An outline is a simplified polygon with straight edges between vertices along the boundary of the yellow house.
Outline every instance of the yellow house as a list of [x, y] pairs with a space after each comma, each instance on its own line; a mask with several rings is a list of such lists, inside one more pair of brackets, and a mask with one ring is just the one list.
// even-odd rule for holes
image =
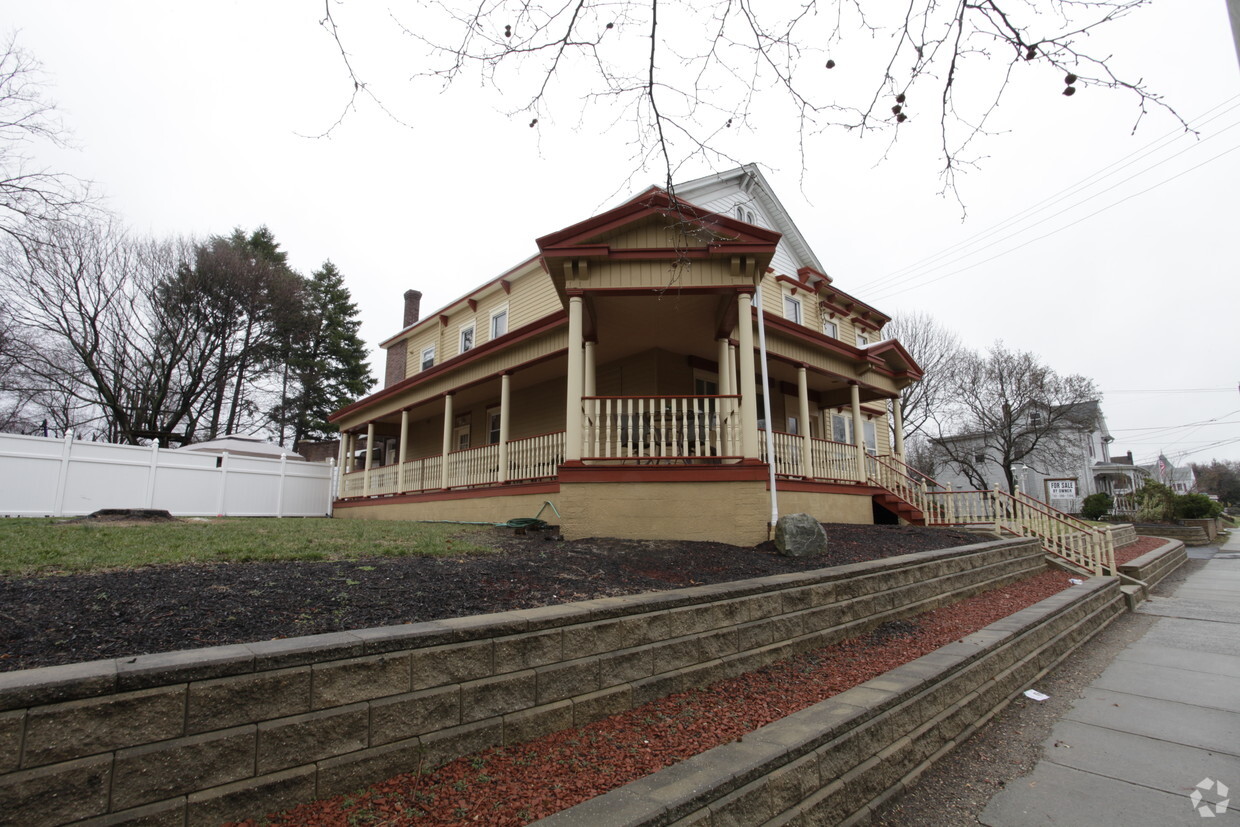
[[[750, 165], [674, 187], [649, 189], [620, 206], [538, 239], [538, 254], [433, 313], [420, 317], [419, 292], [407, 292], [404, 328], [381, 345], [389, 352], [387, 386], [332, 416], [341, 431], [341, 481], [335, 514], [343, 518], [497, 521], [536, 514], [547, 500], [556, 505], [563, 535], [722, 541], [747, 546], [767, 539], [773, 513], [808, 512], [823, 521], [863, 523], [919, 515], [891, 496], [889, 478], [903, 473], [899, 392], [922, 374], [903, 346], [881, 333], [890, 318], [835, 286], [757, 169]], [[369, 449], [361, 461], [355, 448], [364, 434]]]

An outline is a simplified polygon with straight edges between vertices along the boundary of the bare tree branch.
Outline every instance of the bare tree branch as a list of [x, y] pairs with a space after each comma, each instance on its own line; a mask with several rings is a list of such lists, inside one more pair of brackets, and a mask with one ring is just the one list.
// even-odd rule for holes
[[[411, 58], [414, 79], [433, 79], [448, 89], [475, 70], [478, 82], [502, 95], [510, 116], [530, 117], [530, 126], [542, 129], [551, 113], [566, 106], [580, 113], [580, 123], [606, 109], [605, 124], [628, 123], [637, 163], [657, 165], [669, 181], [690, 158], [730, 159], [732, 130], [776, 130], [795, 134], [804, 164], [812, 150], [811, 138], [827, 130], [892, 132], [893, 140], [902, 124], [937, 113], [943, 191], [957, 194], [958, 176], [983, 160], [974, 147], [1018, 71], [1041, 70], [1050, 84], [1062, 84], [1067, 96], [1089, 85], [1131, 93], [1141, 120], [1154, 106], [1179, 116], [1140, 79], [1123, 78], [1111, 70], [1111, 56], [1088, 52], [1082, 43], [1097, 32], [1152, 0], [909, 0], [896, 9], [875, 0], [740, 0], [700, 4], [685, 0], [473, 0], [428, 0], [418, 11], [402, 13], [397, 25], [426, 52]], [[353, 67], [328, 0], [323, 24], [343, 58], [353, 89], [342, 118], [366, 95], [382, 106]], [[844, 73], [852, 84], [861, 79], [860, 93], [843, 92], [831, 80], [837, 52], [853, 61]], [[649, 37], [649, 48], [637, 48], [636, 39]]]

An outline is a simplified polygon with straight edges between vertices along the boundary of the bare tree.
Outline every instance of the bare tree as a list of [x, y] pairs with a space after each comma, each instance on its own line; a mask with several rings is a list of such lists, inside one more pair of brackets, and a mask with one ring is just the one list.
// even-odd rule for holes
[[1040, 362], [1033, 353], [1009, 351], [999, 341], [984, 355], [969, 352], [961, 357], [950, 381], [950, 404], [934, 416], [939, 431], [933, 443], [946, 463], [962, 472], [977, 488], [986, 488], [988, 472], [998, 463], [1011, 492], [1015, 485], [1012, 465], [1024, 462], [1052, 467], [1065, 464], [1079, 453], [1082, 436], [1097, 420], [1099, 392], [1092, 380], [1080, 375], [1061, 376]]
[[21, 330], [23, 371], [45, 417], [50, 415], [60, 428], [91, 426], [105, 439], [134, 443], [150, 439], [165, 446], [191, 423], [197, 406], [213, 380], [213, 342], [194, 326], [186, 305], [168, 301], [166, 285], [190, 251], [186, 243], [131, 240], [115, 223], [105, 220], [44, 225], [38, 236], [10, 241], [0, 253], [0, 286], [9, 297], [12, 324]]
[[37, 143], [64, 145], [66, 132], [53, 106], [44, 94], [40, 66], [36, 60], [17, 46], [15, 36], [10, 36], [0, 55], [0, 234], [28, 243], [37, 238], [37, 225], [63, 220], [74, 215], [89, 204], [88, 188], [75, 177], [36, 166], [27, 152], [29, 145]]
[[964, 351], [957, 335], [941, 325], [928, 314], [916, 311], [895, 316], [883, 329], [884, 336], [898, 339], [923, 370], [923, 378], [901, 390], [901, 400], [905, 438], [912, 439], [924, 434], [934, 415], [943, 411], [949, 399], [952, 374]]
[[[429, 0], [412, 12], [391, 12], [406, 35], [426, 51], [413, 59], [415, 77], [433, 78], [447, 87], [465, 80], [491, 87], [503, 96], [509, 114], [540, 128], [559, 112], [571, 112], [579, 124], [596, 112], [604, 129], [627, 123], [635, 166], [660, 168], [670, 189], [680, 167], [692, 159], [739, 163], [729, 152], [735, 133], [774, 129], [799, 135], [803, 168], [809, 149], [806, 141], [823, 130], [890, 131], [893, 142], [901, 125], [916, 119], [931, 119], [939, 137], [944, 189], [955, 192], [957, 172], [975, 165], [981, 156], [974, 146], [1016, 74], [1032, 69], [1068, 97], [1087, 86], [1123, 90], [1133, 96], [1138, 122], [1151, 106], [1167, 107], [1141, 79], [1126, 79], [1111, 72], [1109, 56], [1086, 51], [1087, 38], [1151, 0], [912, 0], [904, 4], [847, 0], [726, 0], [710, 3], [673, 0], [576, 0], [560, 4], [529, 0]], [[322, 24], [338, 47], [353, 88], [345, 113], [364, 95], [383, 105], [356, 66], [335, 16], [339, 0], [326, 0]]]

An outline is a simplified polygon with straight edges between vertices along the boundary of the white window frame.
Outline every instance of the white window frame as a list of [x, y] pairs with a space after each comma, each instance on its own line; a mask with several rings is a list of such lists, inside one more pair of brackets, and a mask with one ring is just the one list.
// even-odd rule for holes
[[500, 441], [501, 423], [501, 414], [502, 412], [500, 407], [487, 408], [487, 438], [488, 444], [498, 444]]
[[[800, 300], [788, 294], [783, 294], [784, 308], [784, 318], [797, 324], [803, 324], [803, 311], [802, 304]], [[792, 312], [791, 317], [789, 314], [790, 308]]]
[[435, 365], [436, 349], [435, 344], [422, 349], [420, 361], [420, 370], [424, 371]]
[[868, 335], [860, 330], [855, 331], [856, 347], [862, 347], [867, 346], [870, 342]]
[[471, 447], [472, 433], [472, 419], [471, 414], [468, 413], [455, 416], [452, 437], [453, 451], [467, 450]]
[[[491, 312], [490, 316], [489, 331], [490, 339], [494, 340], [506, 334], [509, 329], [509, 309], [507, 303], [501, 307], [497, 308]], [[503, 330], [497, 333], [497, 320], [502, 318]]]
[[837, 323], [828, 319], [824, 319], [822, 323], [823, 334], [831, 338], [838, 339], [839, 337], [839, 328]]
[[[477, 343], [476, 334], [476, 324], [473, 322], [461, 326], [458, 331], [458, 341], [459, 353], [464, 353], [475, 348]], [[467, 346], [466, 339], [467, 333], [469, 341]]]
[[[851, 415], [836, 413], [831, 414], [831, 435], [830, 439], [835, 442], [847, 444], [854, 444], [853, 433], [853, 423]], [[838, 439], [836, 433], [839, 427], [842, 427], [844, 439]]]
[[864, 442], [866, 450], [871, 456], [877, 456], [877, 423], [873, 420], [864, 420], [863, 427]]

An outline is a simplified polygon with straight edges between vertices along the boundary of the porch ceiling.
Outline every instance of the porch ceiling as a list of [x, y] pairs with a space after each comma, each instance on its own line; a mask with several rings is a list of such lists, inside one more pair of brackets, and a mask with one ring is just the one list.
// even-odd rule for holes
[[[516, 393], [524, 389], [555, 381], [562, 383], [567, 370], [567, 357], [560, 355], [513, 371], [510, 382], [510, 392]], [[454, 407], [459, 411], [493, 403], [497, 404], [500, 397], [501, 378], [497, 375], [481, 382], [460, 388], [454, 393]], [[444, 398], [440, 396], [417, 405], [410, 409], [411, 418], [415, 420], [442, 417], [444, 409]], [[401, 419], [401, 409], [397, 408], [375, 419], [381, 431], [389, 434], [398, 432]]]
[[630, 296], [591, 296], [597, 333], [598, 361], [602, 363], [620, 359], [655, 348], [681, 353], [715, 361], [718, 355], [715, 335], [723, 297], [716, 295], [680, 295], [673, 289], [660, 295]]

